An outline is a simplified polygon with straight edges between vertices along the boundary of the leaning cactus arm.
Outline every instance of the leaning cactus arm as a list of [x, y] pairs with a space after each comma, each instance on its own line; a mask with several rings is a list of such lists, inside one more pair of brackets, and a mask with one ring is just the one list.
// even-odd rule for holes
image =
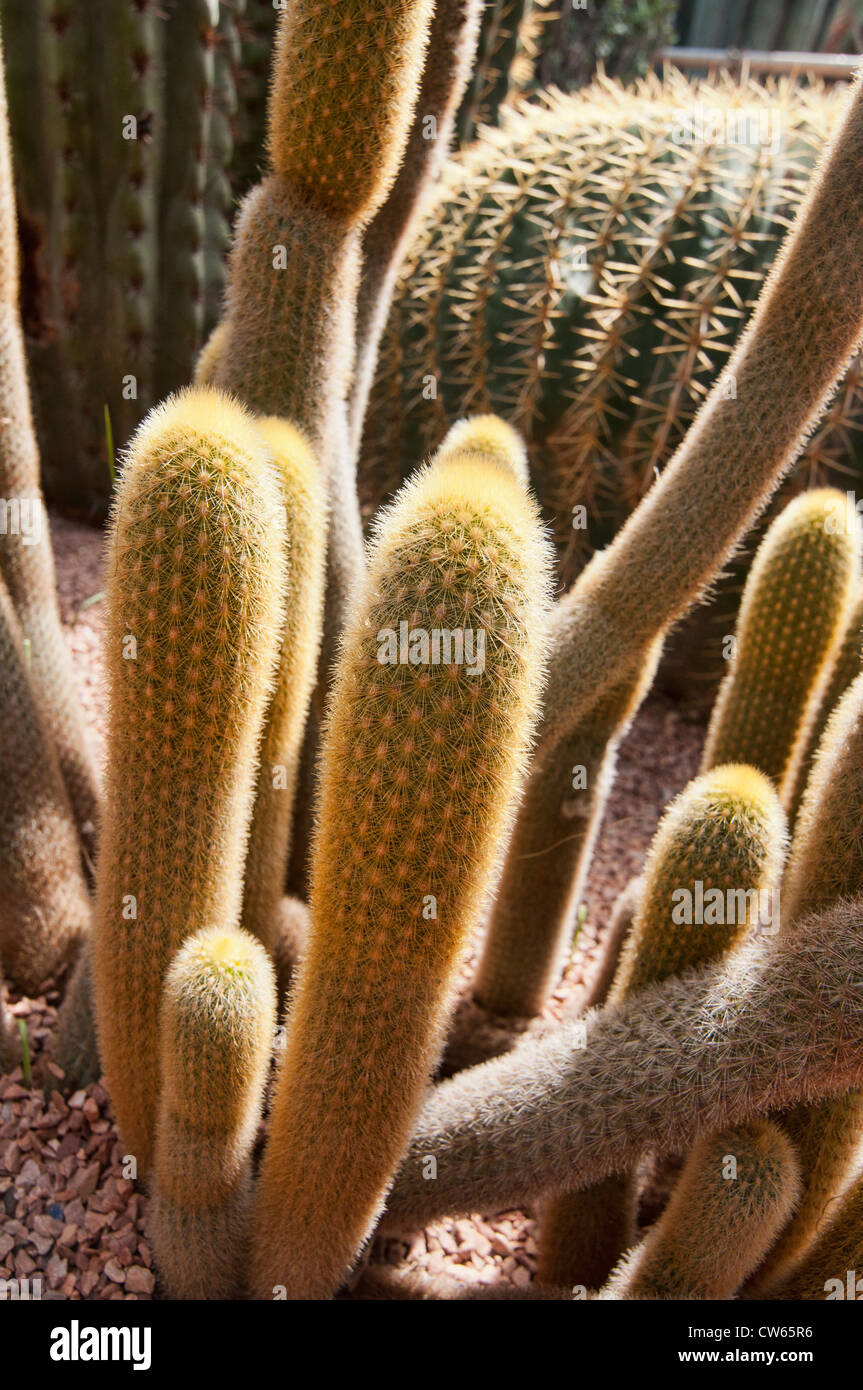
[[619, 746], [653, 678], [661, 651], [661, 639], [655, 643], [641, 669], [619, 684], [542, 766], [533, 765], [529, 791], [533, 814], [518, 817], [491, 913], [488, 932], [474, 987], [477, 1002], [494, 1015], [529, 1017], [540, 1014], [565, 964], [571, 943], [576, 914], [613, 779]]
[[859, 1299], [861, 1269], [863, 1265], [863, 1176], [860, 1176], [839, 1202], [832, 1208], [829, 1221], [790, 1273], [770, 1285], [763, 1296], [785, 1300], [808, 1301], [835, 1299]]
[[401, 259], [434, 181], [450, 146], [457, 110], [468, 82], [476, 50], [483, 0], [437, 0], [431, 25], [426, 59], [411, 130], [399, 173], [386, 200], [365, 231], [363, 242], [363, 268], [357, 308], [357, 354], [349, 406], [349, 421], [354, 452], [358, 452], [381, 339], [386, 324]]
[[326, 503], [316, 458], [301, 434], [285, 421], [270, 417], [259, 424], [259, 433], [273, 460], [280, 486], [288, 555], [285, 619], [277, 681], [266, 716], [244, 878], [242, 925], [272, 952], [276, 949], [279, 916], [285, 880], [301, 745], [315, 678], [322, 629], [326, 539]]
[[70, 960], [90, 928], [90, 904], [82, 868], [77, 830], [51, 737], [31, 679], [22, 634], [5, 586], [0, 579], [0, 884], [0, 956], [7, 979], [23, 992], [34, 993], [55, 968]]
[[[801, 450], [863, 334], [863, 184], [860, 173], [863, 138], [863, 88], [858, 81], [851, 93], [847, 115], [811, 184], [811, 189], [766, 283], [751, 322], [677, 453], [611, 545], [593, 560], [557, 608], [545, 720], [540, 735], [543, 747], [557, 746], [643, 654], [660, 631], [685, 613], [709, 584]], [[734, 400], [723, 388], [730, 376], [736, 384]]]
[[55, 743], [60, 765], [84, 845], [93, 854], [98, 808], [96, 776], [75, 694], [71, 662], [57, 606], [50, 532], [40, 484], [40, 463], [31, 410], [24, 345], [18, 309], [18, 265], [16, 216], [2, 59], [0, 51], [0, 287], [0, 499], [7, 510], [18, 506], [21, 523], [17, 530], [7, 523], [0, 538], [0, 568], [24, 635], [30, 641], [31, 675], [44, 706], [49, 733]]
[[133, 439], [118, 489], [110, 541], [107, 593], [106, 662], [109, 687], [106, 820], [97, 873], [97, 907], [93, 959], [97, 1023], [102, 1059], [122, 1139], [143, 1177], [150, 1167], [159, 1091], [158, 1014], [164, 972], [188, 935], [215, 922], [229, 929], [239, 924], [244, 861], [261, 735], [277, 666], [285, 575], [284, 532], [278, 483], [254, 422], [246, 410], [211, 390], [188, 390], [172, 398], [149, 416]]
[[407, 1154], [391, 1191], [384, 1223], [387, 1229], [415, 1228], [437, 1217], [458, 1212], [503, 1210], [539, 1199], [545, 1193], [588, 1185], [632, 1166], [646, 1150], [663, 1154], [687, 1149], [702, 1134], [717, 1131], [776, 1108], [846, 1090], [863, 1079], [863, 985], [858, 967], [863, 945], [863, 903], [844, 904], [805, 923], [792, 939], [749, 942], [727, 960], [648, 987], [630, 1000], [592, 1016], [586, 1024], [586, 1049], [580, 1024], [565, 1025], [505, 1056], [439, 1084], [422, 1110]]
[[463, 958], [509, 824], [539, 703], [551, 559], [534, 500], [494, 463], [449, 456], [417, 473], [379, 522], [368, 575], [343, 641], [323, 748], [319, 816], [312, 867], [312, 929], [293, 994], [285, 1059], [278, 1081], [256, 1205], [254, 1286], [260, 1296], [319, 1297], [333, 1295], [374, 1226], [442, 1047], [442, 1032]]
[[843, 494], [830, 487], [806, 492], [786, 506], [767, 531], [748, 575], [736, 629], [736, 648], [731, 667], [719, 690], [708, 730], [703, 757], [704, 770], [729, 762], [749, 763], [773, 779], [785, 805], [791, 799], [812, 726], [851, 617], [859, 581], [861, 541], [859, 521]]
[[795, 1207], [800, 1188], [799, 1166], [791, 1144], [777, 1125], [761, 1118], [742, 1128], [727, 1130], [701, 1140], [690, 1153], [665, 1211], [639, 1246], [625, 1257], [599, 1295], [602, 1300], [731, 1299], [758, 1263]]
[[168, 1296], [177, 1299], [232, 1298], [242, 1294], [248, 1267], [252, 1181], [252, 1153], [270, 1064], [275, 1024], [275, 976], [269, 957], [261, 944], [244, 932], [209, 926], [188, 939], [174, 959], [166, 975], [160, 1017], [161, 1091], [153, 1177], [153, 1200], [148, 1223], [155, 1258]]

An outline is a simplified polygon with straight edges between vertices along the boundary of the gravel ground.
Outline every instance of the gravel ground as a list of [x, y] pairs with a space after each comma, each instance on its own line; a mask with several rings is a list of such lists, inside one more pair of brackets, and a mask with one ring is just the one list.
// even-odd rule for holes
[[[11, 997], [12, 1013], [25, 1020], [33, 1055], [34, 1089], [25, 1089], [20, 1068], [0, 1082], [0, 1279], [42, 1279], [42, 1298], [147, 1299], [156, 1293], [152, 1254], [143, 1230], [146, 1200], [122, 1174], [122, 1148], [114, 1131], [109, 1096], [100, 1083], [65, 1098], [57, 1087], [63, 1074], [39, 1055], [52, 1031], [63, 982], [58, 980], [38, 999]], [[662, 808], [696, 771], [704, 729], [666, 698], [648, 700], [620, 752], [617, 780], [599, 840], [586, 897], [587, 914], [570, 967], [548, 1009], [552, 1015], [588, 977], [600, 958], [603, 926], [616, 896], [638, 870]], [[536, 1232], [530, 1213], [512, 1211], [437, 1223], [410, 1237], [377, 1242], [371, 1257], [377, 1261], [476, 1283], [530, 1284], [535, 1266]], [[102, 534], [64, 519], [52, 520], [61, 610], [68, 632], [77, 683], [95, 753], [103, 757], [104, 679], [101, 657], [103, 603], [90, 600], [102, 590], [103, 549]]]

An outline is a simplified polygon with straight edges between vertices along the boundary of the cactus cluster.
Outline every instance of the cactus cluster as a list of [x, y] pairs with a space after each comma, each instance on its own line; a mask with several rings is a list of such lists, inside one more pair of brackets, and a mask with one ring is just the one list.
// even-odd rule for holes
[[[538, 500], [536, 437], [524, 438], [482, 392], [467, 402], [362, 539], [352, 432], [395, 267], [450, 136], [480, 24], [477, 4], [291, 0], [278, 12], [264, 173], [239, 210], [221, 319], [191, 385], [167, 397], [134, 431], [111, 506], [106, 584], [107, 754], [103, 804], [91, 790], [53, 594], [47, 533], [36, 565], [16, 534], [0, 535], [0, 869], [0, 965], [12, 991], [66, 986], [54, 1055], [71, 1086], [103, 1072], [124, 1151], [146, 1196], [146, 1220], [163, 1292], [172, 1298], [334, 1298], [355, 1276], [357, 1297], [458, 1298], [451, 1283], [377, 1271], [371, 1238], [440, 1217], [538, 1202], [542, 1223], [539, 1280], [524, 1296], [565, 1298], [575, 1282], [600, 1299], [724, 1299], [766, 1288], [814, 1296], [856, 1246], [860, 1191], [852, 1147], [863, 1085], [863, 881], [860, 876], [860, 535], [841, 493], [818, 490], [786, 507], [767, 531], [742, 602], [735, 651], [708, 734], [703, 770], [666, 809], [640, 875], [619, 902], [588, 1014], [536, 1023], [558, 981], [622, 738], [651, 684], [671, 628], [704, 594], [793, 465], [863, 342], [863, 87], [853, 88], [843, 112], [816, 93], [810, 106], [837, 128], [728, 365], [737, 394], [716, 383], [667, 466], [610, 544], [555, 601], [554, 551]], [[652, 169], [630, 198], [595, 207], [607, 312], [637, 312], [613, 296], [616, 248], [689, 172], [698, 154], [663, 173], [662, 143], [620, 130]], [[40, 500], [13, 275], [5, 264], [10, 353], [0, 356], [7, 476]], [[700, 214], [679, 187], [675, 229], [647, 237], [642, 318]], [[652, 1228], [640, 1232], [638, 1168], [645, 1154], [683, 1159], [678, 1184]], [[618, 161], [596, 90], [576, 135], [587, 178], [617, 198], [602, 161]], [[200, 126], [225, 145], [231, 48], [243, 39], [240, 0], [222, 18], [221, 85]], [[180, 145], [158, 175], [176, 191], [177, 245], [207, 156], [203, 136], [193, 161]], [[197, 5], [159, 16], [145, 2], [116, 12], [147, 27], [177, 23], [195, 54]], [[178, 261], [173, 335], [187, 355], [199, 304]], [[0, 140], [0, 249], [14, 246], [11, 165]], [[205, 62], [170, 97], [194, 121]], [[309, 897], [285, 894], [291, 854], [309, 868]], [[771, 237], [797, 199], [762, 234], [740, 209], [739, 243]], [[422, 152], [415, 136], [434, 106], [438, 146]], [[562, 107], [554, 97], [535, 116], [551, 141]], [[567, 401], [573, 362], [545, 353]], [[0, 1059], [14, 1065], [13, 1032], [0, 1014]], [[470, 1012], [455, 1010], [475, 950]], [[719, 277], [731, 295], [740, 262]]]

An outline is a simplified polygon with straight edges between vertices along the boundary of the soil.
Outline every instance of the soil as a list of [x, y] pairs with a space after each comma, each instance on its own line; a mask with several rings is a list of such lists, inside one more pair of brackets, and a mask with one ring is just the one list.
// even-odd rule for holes
[[[42, 1299], [146, 1299], [157, 1295], [152, 1253], [145, 1234], [146, 1198], [122, 1172], [123, 1150], [113, 1126], [110, 1098], [102, 1083], [64, 1097], [61, 1071], [40, 1057], [52, 1032], [63, 981], [57, 980], [38, 998], [9, 997], [13, 1014], [25, 1022], [32, 1056], [34, 1088], [25, 1087], [21, 1067], [0, 1081], [0, 1279], [41, 1280]], [[548, 1007], [556, 1015], [567, 998], [582, 987], [601, 957], [603, 929], [616, 896], [638, 871], [662, 809], [696, 772], [705, 729], [699, 720], [665, 696], [648, 699], [620, 751], [617, 778], [596, 851], [586, 895], [586, 915], [569, 968]], [[406, 1238], [377, 1241], [371, 1256], [375, 1261], [481, 1284], [529, 1285], [536, 1265], [536, 1228], [531, 1212], [510, 1211], [439, 1222]], [[96, 756], [104, 754], [105, 683], [101, 657], [103, 564], [103, 534], [67, 520], [54, 517], [52, 527], [61, 609], [74, 661], [75, 676]]]

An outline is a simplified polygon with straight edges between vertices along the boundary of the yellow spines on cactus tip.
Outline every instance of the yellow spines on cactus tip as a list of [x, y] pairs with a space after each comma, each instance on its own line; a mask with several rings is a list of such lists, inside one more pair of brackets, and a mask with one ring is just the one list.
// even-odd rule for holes
[[320, 208], [338, 220], [353, 224], [367, 222], [382, 204], [396, 176], [407, 140], [418, 92], [434, 7], [433, 0], [389, 0], [382, 6], [356, 0], [291, 0], [280, 13], [268, 123], [268, 146], [274, 172], [294, 189], [301, 202]]
[[703, 768], [729, 762], [749, 762], [773, 778], [786, 807], [793, 796], [799, 767], [857, 595], [861, 544], [859, 520], [843, 493], [825, 487], [805, 493], [792, 501], [771, 525], [757, 553], [746, 583], [736, 631], [736, 653], [716, 701], [705, 745]]
[[756, 1120], [739, 1129], [728, 1130], [702, 1140], [692, 1149], [667, 1207], [640, 1245], [623, 1259], [598, 1297], [609, 1300], [630, 1299], [730, 1299], [766, 1252], [794, 1208], [799, 1192], [799, 1171], [793, 1148], [778, 1126], [767, 1120]]
[[530, 482], [526, 447], [519, 433], [500, 417], [490, 414], [465, 418], [452, 425], [437, 453], [439, 459], [459, 454], [484, 458], [510, 471], [521, 484], [528, 486]]
[[158, 1013], [163, 976], [184, 939], [216, 920], [227, 928], [239, 925], [244, 861], [264, 716], [274, 684], [282, 625], [285, 558], [279, 482], [252, 417], [237, 403], [212, 390], [183, 390], [149, 415], [133, 438], [119, 483], [112, 522], [107, 585], [106, 665], [109, 684], [107, 810], [97, 874], [97, 911], [93, 966], [100, 1051], [123, 1142], [143, 1177], [150, 1166], [159, 1088]]
[[769, 778], [750, 766], [733, 765], [715, 769], [691, 781], [667, 809], [652, 843], [643, 872], [640, 901], [609, 998], [616, 1003], [635, 990], [720, 955], [736, 943], [764, 912], [776, 910], [774, 892], [781, 873], [786, 844], [786, 819]]
[[160, 1015], [160, 1065], [162, 1081], [154, 1162], [154, 1199], [148, 1225], [156, 1261], [167, 1295], [182, 1299], [235, 1297], [241, 1292], [248, 1265], [252, 1149], [261, 1112], [275, 1029], [275, 979], [272, 964], [260, 943], [243, 931], [210, 927], [189, 938], [172, 961], [165, 978]]
[[323, 619], [327, 524], [326, 496], [318, 462], [304, 436], [289, 423], [276, 417], [260, 421], [258, 429], [277, 471], [281, 490], [288, 559], [285, 617], [277, 682], [267, 709], [245, 871], [242, 925], [273, 953], [278, 935], [278, 919], [286, 873], [299, 760], [306, 720], [315, 681]]
[[312, 929], [292, 998], [285, 1059], [278, 1082], [256, 1204], [253, 1283], [258, 1296], [323, 1297], [335, 1292], [374, 1226], [442, 1046], [442, 1028], [459, 968], [507, 833], [524, 769], [543, 679], [551, 556], [533, 499], [493, 462], [457, 455], [420, 469], [377, 522], [367, 578], [350, 617], [337, 666], [322, 757], [321, 794], [312, 865]]

